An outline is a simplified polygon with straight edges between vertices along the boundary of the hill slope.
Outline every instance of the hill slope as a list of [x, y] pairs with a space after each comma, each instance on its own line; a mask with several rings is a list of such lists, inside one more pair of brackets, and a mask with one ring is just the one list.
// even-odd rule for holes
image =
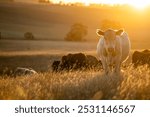
[[[32, 32], [35, 36], [36, 38], [57, 39], [59, 40], [64, 38], [64, 37], [69, 30], [71, 25], [75, 23], [79, 22], [88, 26], [88, 32], [89, 32], [86, 38], [89, 40], [97, 40], [98, 38], [95, 33], [95, 30], [100, 27], [101, 27], [101, 22], [104, 20], [116, 21], [122, 24], [122, 27], [128, 32], [131, 39], [134, 43], [134, 47], [141, 43], [145, 44], [149, 43], [149, 37], [150, 39], [149, 30], [150, 24], [148, 20], [150, 16], [149, 12], [147, 11], [144, 13], [138, 13], [137, 11], [131, 10], [127, 10], [124, 8], [112, 9], [114, 8], [98, 8], [100, 9], [92, 8], [78, 7], [72, 6], [68, 6], [48, 5], [34, 4], [14, 3], [2, 3], [4, 4], [0, 4], [0, 31], [2, 32], [2, 36], [4, 37], [23, 38], [23, 34], [28, 31]], [[142, 37], [142, 42], [141, 40]]]

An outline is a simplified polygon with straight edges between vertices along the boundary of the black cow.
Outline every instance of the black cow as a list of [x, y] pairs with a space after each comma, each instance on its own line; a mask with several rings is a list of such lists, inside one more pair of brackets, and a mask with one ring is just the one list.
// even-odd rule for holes
[[150, 53], [150, 50], [146, 49], [143, 51], [141, 52], [143, 53]]
[[98, 69], [102, 68], [102, 64], [101, 61], [98, 61], [97, 58], [91, 55], [86, 55], [86, 67], [90, 69]]
[[58, 72], [60, 69], [60, 63], [62, 62], [58, 61], [54, 61], [52, 65], [52, 71]]
[[56, 72], [66, 70], [66, 71], [75, 70], [80, 70], [93, 69], [98, 70], [96, 69], [101, 69], [102, 67], [101, 61], [98, 61], [97, 58], [91, 55], [86, 55], [82, 53], [78, 53], [74, 54], [70, 54], [63, 56], [62, 55], [61, 61], [54, 61], [52, 65], [52, 70]]
[[61, 62], [61, 69], [64, 70], [75, 70], [84, 68], [86, 64], [86, 56], [84, 54], [80, 53], [75, 53], [77, 54], [68, 54], [67, 56], [63, 56], [61, 60], [62, 64]]
[[137, 51], [135, 51], [132, 56], [132, 62], [134, 65], [136, 67], [140, 65], [145, 65], [146, 64], [150, 65], [150, 51], [149, 50], [145, 50], [141, 52]]

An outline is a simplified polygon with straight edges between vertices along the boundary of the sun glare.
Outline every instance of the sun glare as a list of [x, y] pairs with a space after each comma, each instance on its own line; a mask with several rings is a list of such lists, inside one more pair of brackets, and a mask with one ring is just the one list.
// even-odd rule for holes
[[143, 9], [147, 7], [149, 4], [150, 6], [150, 1], [148, 0], [142, 1], [144, 0], [135, 0], [137, 1], [134, 0], [129, 3], [129, 4], [138, 9]]
[[84, 3], [87, 7], [90, 3], [94, 3], [101, 4], [99, 3], [106, 4], [111, 4], [109, 5], [116, 4], [128, 4], [133, 6], [134, 7], [138, 9], [143, 9], [147, 7], [149, 4], [150, 6], [150, 0], [51, 0], [56, 3], [57, 3], [61, 1], [65, 3], [72, 3], [79, 2]]

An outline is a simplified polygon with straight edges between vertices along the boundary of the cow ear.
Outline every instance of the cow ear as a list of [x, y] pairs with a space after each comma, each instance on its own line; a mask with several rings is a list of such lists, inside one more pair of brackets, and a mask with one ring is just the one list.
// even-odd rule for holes
[[103, 36], [104, 34], [104, 32], [102, 30], [98, 29], [97, 28], [96, 32], [98, 36]]
[[117, 31], [116, 30], [116, 35], [121, 35], [124, 31], [125, 30], [121, 29]]

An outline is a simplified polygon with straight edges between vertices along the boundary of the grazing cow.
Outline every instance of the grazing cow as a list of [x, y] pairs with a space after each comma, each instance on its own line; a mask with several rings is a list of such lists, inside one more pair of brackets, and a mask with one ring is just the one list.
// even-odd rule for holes
[[137, 51], [135, 51], [132, 56], [132, 62], [135, 67], [140, 66], [138, 65], [143, 65], [147, 64], [150, 65], [150, 51], [149, 50], [145, 50], [141, 52]]
[[114, 71], [118, 73], [120, 72], [120, 67], [122, 62], [126, 60], [129, 54], [131, 48], [130, 41], [128, 37], [127, 33], [122, 30], [114, 31], [116, 30], [109, 29], [104, 32], [99, 29], [97, 29], [97, 34], [98, 36], [102, 36], [99, 41], [97, 45], [97, 53], [99, 58], [102, 62], [102, 64], [106, 74], [108, 74], [112, 69], [113, 67], [114, 69]]
[[99, 70], [100, 69], [102, 65], [101, 61], [98, 61], [97, 58], [91, 55], [86, 55], [86, 67], [89, 69], [98, 69]]
[[38, 73], [34, 70], [30, 68], [29, 69], [27, 68], [17, 67], [17, 69], [16, 69], [14, 74], [15, 76], [19, 76], [30, 75], [36, 74]]
[[141, 52], [143, 53], [150, 53], [150, 50], [146, 49], [143, 51]]
[[98, 61], [97, 58], [91, 55], [86, 55], [82, 53], [77, 53], [75, 54], [69, 54], [65, 56], [62, 56], [61, 61], [54, 61], [52, 64], [52, 70], [53, 72], [57, 72], [65, 70], [69, 71], [72, 70], [82, 70], [80, 69], [84, 70], [91, 69], [97, 70], [101, 69], [102, 63], [101, 65], [101, 61]]
[[58, 72], [60, 68], [60, 65], [61, 61], [54, 61], [52, 65], [52, 71]]
[[82, 69], [86, 64], [86, 56], [82, 53], [78, 53], [74, 54], [68, 54], [67, 56], [63, 56], [61, 60], [62, 64], [61, 62], [61, 69], [64, 70], [78, 69]]

